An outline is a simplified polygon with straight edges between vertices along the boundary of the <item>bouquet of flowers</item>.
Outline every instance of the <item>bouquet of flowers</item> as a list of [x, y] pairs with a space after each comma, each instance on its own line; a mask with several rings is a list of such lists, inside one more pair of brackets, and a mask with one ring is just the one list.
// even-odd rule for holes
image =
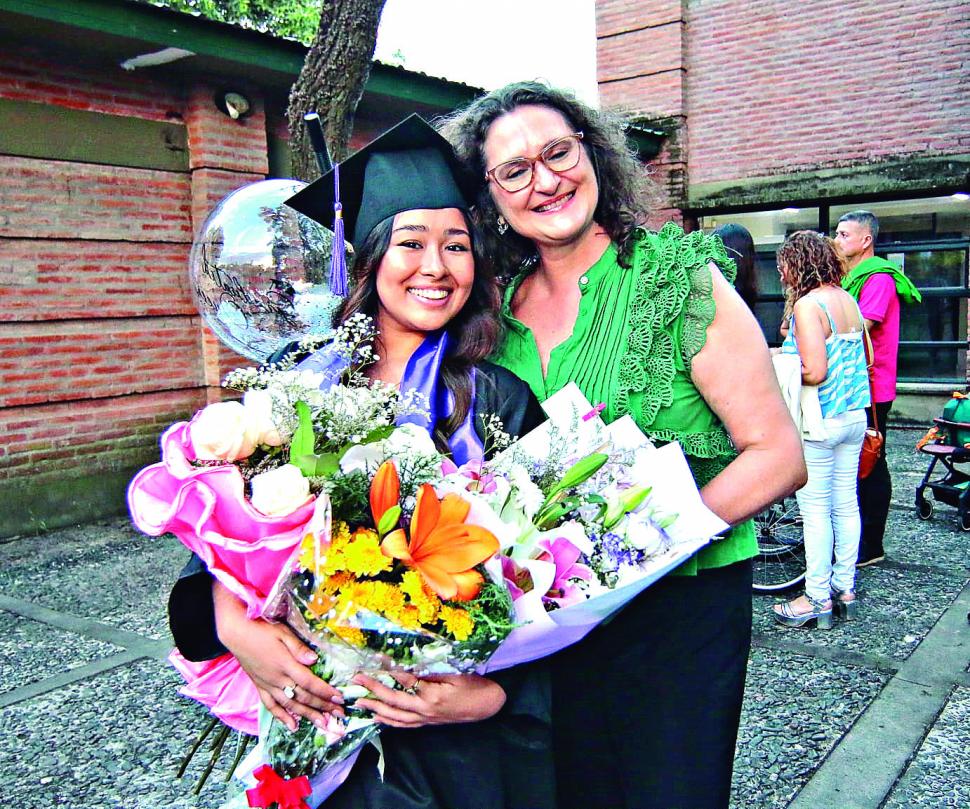
[[468, 672], [487, 660], [512, 629], [512, 601], [501, 575], [493, 578], [482, 565], [496, 554], [499, 542], [488, 530], [466, 522], [470, 504], [454, 493], [439, 498], [431, 484], [421, 482], [414, 497], [401, 497], [402, 485], [395, 461], [384, 461], [371, 481], [369, 495], [370, 521], [355, 525], [334, 517], [328, 542], [311, 533], [304, 539], [294, 571], [280, 594], [290, 626], [318, 650], [317, 673], [344, 693], [346, 718], [330, 717], [328, 726], [320, 730], [304, 719], [293, 734], [274, 721], [267, 730], [265, 749], [270, 764], [278, 774], [291, 778], [317, 772], [346, 758], [380, 730], [365, 711], [355, 708], [354, 701], [368, 692], [350, 682], [355, 673], [365, 672], [395, 686], [388, 672], [403, 669], [418, 675]]
[[[244, 392], [242, 400], [209, 404], [188, 422], [174, 423], [161, 437], [162, 461], [139, 472], [129, 485], [128, 504], [135, 525], [147, 535], [172, 533], [201, 558], [212, 575], [246, 604], [249, 618], [263, 617], [268, 599], [279, 590], [301, 541], [308, 535], [319, 537], [328, 529], [331, 494], [338, 505], [362, 487], [366, 497], [367, 477], [356, 453], [368, 444], [389, 456], [407, 455], [414, 474], [437, 469], [440, 457], [426, 432], [412, 425], [396, 426], [396, 422], [419, 414], [424, 406], [421, 396], [367, 380], [362, 369], [374, 359], [371, 345], [374, 334], [368, 318], [358, 317], [346, 322], [328, 342], [329, 372], [299, 370], [287, 359], [276, 365], [236, 370], [227, 376], [225, 387]], [[188, 681], [182, 693], [206, 704], [228, 726], [256, 735], [258, 694], [231, 654], [200, 663], [189, 662], [175, 650], [169, 659]], [[304, 347], [310, 349], [320, 342], [310, 337]]]
[[684, 454], [677, 443], [655, 448], [628, 415], [606, 426], [599, 417], [602, 406], [593, 407], [572, 383], [542, 403], [549, 420], [489, 461], [448, 469], [438, 491], [461, 490], [472, 503], [469, 520], [487, 526], [500, 541], [502, 570], [513, 598], [518, 625], [481, 671], [496, 670], [545, 656], [574, 643], [651, 584], [688, 558], [728, 526], [702, 503]]
[[379, 729], [353, 702], [366, 693], [350, 679], [363, 671], [393, 686], [392, 671], [407, 670], [417, 674], [495, 670], [547, 655], [574, 642], [727, 526], [704, 508], [682, 454], [676, 444], [655, 450], [628, 417], [608, 426], [573, 385], [545, 402], [549, 422], [513, 444], [493, 419], [485, 428], [487, 449], [499, 454], [457, 466], [438, 452], [425, 428], [403, 422], [422, 410], [421, 398], [366, 379], [361, 369], [372, 360], [370, 322], [359, 318], [346, 323], [326, 345], [330, 361], [311, 373], [288, 364], [232, 372], [225, 384], [244, 392], [243, 401], [211, 404], [189, 422], [173, 425], [162, 438], [163, 461], [140, 472], [128, 489], [134, 523], [147, 534], [171, 532], [202, 558], [211, 573], [247, 604], [247, 615], [286, 621], [319, 651], [314, 671], [344, 693], [346, 716], [320, 730], [304, 719], [293, 735], [261, 708], [255, 688], [230, 654], [206, 663], [191, 663], [174, 651], [171, 659], [188, 682], [182, 693], [202, 701], [228, 725], [260, 737], [261, 743], [236, 773], [258, 783], [249, 800], [272, 802], [272, 795], [298, 787], [317, 806], [345, 777], [361, 748]]

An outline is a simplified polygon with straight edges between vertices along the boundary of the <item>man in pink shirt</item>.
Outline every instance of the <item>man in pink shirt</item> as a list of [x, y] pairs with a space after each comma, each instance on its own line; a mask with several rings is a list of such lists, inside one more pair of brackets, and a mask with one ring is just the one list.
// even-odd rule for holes
[[[878, 220], [871, 212], [861, 210], [848, 213], [840, 218], [834, 238], [847, 261], [849, 272], [843, 281], [843, 287], [857, 299], [872, 341], [873, 353], [873, 385], [874, 401], [867, 411], [871, 425], [874, 408], [880, 429], [886, 436], [888, 415], [896, 395], [896, 388], [901, 302], [919, 302], [920, 294], [898, 266], [874, 255], [874, 247], [878, 234]], [[892, 489], [890, 474], [886, 460], [884, 444], [881, 456], [869, 476], [859, 482], [858, 493], [862, 524], [862, 531], [857, 566], [862, 567], [882, 561], [885, 557], [883, 542]]]

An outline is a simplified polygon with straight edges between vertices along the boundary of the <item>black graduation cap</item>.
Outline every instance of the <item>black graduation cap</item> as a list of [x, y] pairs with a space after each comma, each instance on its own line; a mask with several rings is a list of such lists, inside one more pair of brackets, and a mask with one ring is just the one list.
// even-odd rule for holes
[[[335, 201], [341, 203], [344, 227], [351, 236], [352, 244], [358, 245], [379, 222], [402, 211], [417, 209], [459, 208], [466, 211], [474, 202], [478, 184], [460, 163], [449, 143], [419, 115], [413, 114], [349, 157], [332, 170], [287, 200], [286, 204], [332, 230], [335, 224]], [[339, 200], [335, 199], [334, 173], [339, 170]]]

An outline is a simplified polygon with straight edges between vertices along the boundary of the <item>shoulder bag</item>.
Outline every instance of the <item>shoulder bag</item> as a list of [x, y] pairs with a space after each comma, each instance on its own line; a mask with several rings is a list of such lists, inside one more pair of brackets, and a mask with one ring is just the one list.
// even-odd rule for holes
[[877, 411], [874, 395], [873, 382], [873, 354], [871, 340], [867, 329], [863, 326], [863, 336], [869, 382], [872, 419], [872, 425], [867, 425], [861, 449], [858, 473], [858, 479], [864, 479], [871, 473], [883, 450], [884, 436], [879, 429]]

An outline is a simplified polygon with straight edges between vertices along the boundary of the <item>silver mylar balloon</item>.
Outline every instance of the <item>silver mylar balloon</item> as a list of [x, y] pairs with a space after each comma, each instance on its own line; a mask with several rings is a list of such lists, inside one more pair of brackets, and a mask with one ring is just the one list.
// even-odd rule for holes
[[228, 194], [205, 221], [193, 245], [190, 260], [190, 281], [193, 298], [203, 319], [221, 341], [236, 352], [256, 361], [264, 361], [275, 349], [309, 334], [322, 334], [330, 331], [332, 314], [342, 301], [329, 291], [329, 268], [333, 239], [332, 232], [282, 203], [306, 185], [296, 180], [277, 179], [257, 182]]

